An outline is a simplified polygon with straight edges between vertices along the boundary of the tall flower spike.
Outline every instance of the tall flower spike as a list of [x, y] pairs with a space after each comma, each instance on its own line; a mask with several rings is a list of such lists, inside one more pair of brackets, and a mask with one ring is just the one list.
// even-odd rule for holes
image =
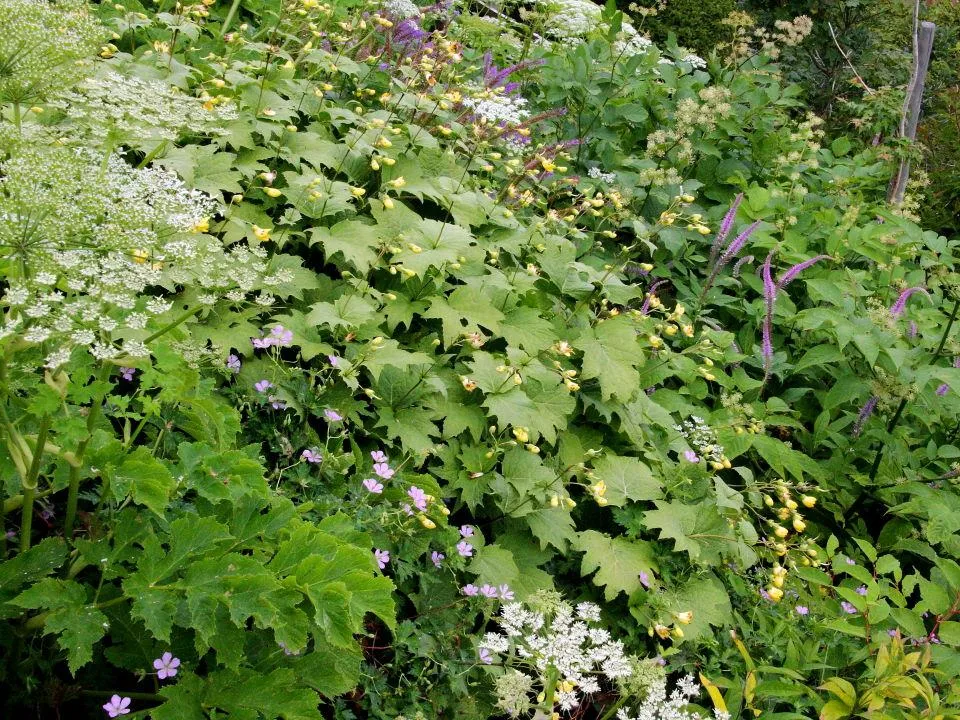
[[915, 293], [920, 292], [927, 296], [929, 299], [929, 293], [923, 287], [911, 287], [902, 291], [895, 303], [891, 306], [889, 311], [892, 317], [897, 318], [901, 316], [905, 310], [906, 304], [909, 298]]
[[761, 221], [755, 221], [736, 237], [723, 252], [717, 265], [716, 272], [721, 269], [742, 249], [746, 242], [760, 224]]
[[879, 398], [876, 396], [871, 396], [861, 409], [851, 431], [851, 436], [854, 438], [858, 437], [861, 433], [866, 420], [871, 416], [878, 402]]
[[827, 255], [819, 255], [794, 265], [785, 272], [777, 282], [777, 289], [783, 289], [791, 282], [802, 272], [821, 260], [831, 257]]
[[714, 241], [711, 251], [709, 266], [713, 267], [723, 243], [732, 228], [738, 209], [743, 199], [743, 194], [739, 193], [735, 198], [732, 204], [723, 219]]
[[773, 357], [772, 336], [772, 326], [773, 308], [777, 291], [777, 287], [773, 280], [771, 264], [773, 253], [770, 252], [767, 257], [761, 269], [764, 288], [765, 314], [762, 329], [762, 352], [765, 372], [765, 376], [769, 374]]

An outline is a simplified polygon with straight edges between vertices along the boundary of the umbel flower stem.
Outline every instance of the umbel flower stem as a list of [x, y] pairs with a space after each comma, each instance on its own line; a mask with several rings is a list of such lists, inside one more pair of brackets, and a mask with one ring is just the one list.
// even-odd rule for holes
[[23, 491], [23, 503], [21, 519], [21, 527], [20, 548], [22, 553], [30, 548], [33, 510], [37, 487], [37, 482], [42, 463], [42, 458], [51, 422], [50, 414], [45, 414], [41, 420], [28, 472], [22, 483]]
[[[934, 364], [940, 356], [942, 352], [954, 323], [960, 310], [960, 299], [956, 299], [948, 321], [936, 350], [931, 356], [929, 364]], [[906, 407], [907, 402], [907, 398], [902, 398], [898, 406], [887, 427], [887, 434], [891, 434], [898, 424]], [[873, 481], [877, 474], [882, 459], [885, 443], [881, 443], [876, 452], [872, 466], [869, 475], [869, 480]]]

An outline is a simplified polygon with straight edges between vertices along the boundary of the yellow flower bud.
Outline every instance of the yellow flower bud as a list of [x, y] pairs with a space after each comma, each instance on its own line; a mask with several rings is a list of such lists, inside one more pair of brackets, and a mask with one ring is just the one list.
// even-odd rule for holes
[[280, 190], [272, 187], [267, 187], [263, 189], [265, 194], [272, 198], [277, 198], [282, 194]]
[[436, 528], [436, 524], [429, 518], [422, 514], [417, 517], [424, 528], [429, 530]]
[[256, 238], [262, 242], [269, 240], [270, 236], [270, 230], [266, 228], [262, 228], [255, 225], [252, 226], [252, 231]]
[[816, 504], [817, 498], [813, 496], [806, 495], [801, 498], [801, 501], [804, 506], [808, 508], [813, 508]]
[[783, 592], [779, 587], [772, 587], [767, 588], [767, 593], [770, 598], [773, 602], [778, 603], [783, 597]]
[[789, 531], [785, 527], [778, 525], [775, 528], [774, 533], [777, 537], [782, 539], [788, 537]]
[[806, 526], [801, 517], [798, 515], [794, 516], [793, 523], [793, 528], [797, 533], [801, 533], [805, 530]]
[[675, 614], [677, 621], [683, 624], [691, 624], [693, 617], [693, 611], [685, 611], [680, 613]]
[[387, 196], [382, 197], [382, 201], [384, 208], [389, 210], [394, 208], [394, 203], [392, 199]]

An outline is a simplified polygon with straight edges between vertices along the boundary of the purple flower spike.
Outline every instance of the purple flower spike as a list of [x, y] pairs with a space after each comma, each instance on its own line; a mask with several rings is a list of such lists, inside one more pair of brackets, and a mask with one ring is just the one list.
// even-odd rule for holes
[[113, 695], [110, 701], [102, 706], [110, 718], [114, 718], [123, 715], [128, 714], [130, 711], [129, 706], [132, 700], [128, 697], [122, 697], [118, 695]]
[[844, 612], [848, 614], [856, 614], [857, 612], [856, 607], [847, 601], [842, 601], [841, 606]]
[[889, 311], [892, 317], [897, 318], [901, 316], [905, 310], [906, 304], [909, 298], [914, 294], [918, 292], [922, 293], [929, 298], [929, 293], [923, 287], [912, 287], [904, 290], [899, 296], [895, 303], [891, 306]]
[[343, 417], [341, 414], [334, 410], [328, 408], [324, 410], [324, 416], [328, 422], [339, 422], [343, 421]]
[[830, 255], [819, 255], [797, 264], [788, 269], [777, 282], [777, 289], [783, 289], [798, 276], [802, 272], [823, 259], [829, 259]]
[[866, 420], [871, 416], [878, 402], [879, 398], [876, 396], [872, 396], [864, 405], [860, 411], [857, 419], [854, 424], [850, 435], [854, 438], [858, 437], [861, 433]]
[[941, 384], [935, 391], [937, 396], [942, 397], [946, 395], [950, 391], [950, 386], [947, 384]]
[[765, 375], [769, 373], [773, 358], [772, 335], [772, 326], [773, 308], [776, 297], [777, 288], [773, 281], [771, 264], [773, 252], [771, 252], [767, 257], [761, 269], [764, 289], [765, 313], [762, 329], [762, 352], [764, 363]]
[[177, 669], [181, 663], [180, 659], [175, 657], [169, 652], [164, 652], [161, 657], [153, 661], [153, 666], [157, 671], [157, 677], [161, 680], [168, 678], [173, 677], [177, 674]]
[[750, 225], [733, 240], [725, 250], [721, 256], [718, 265], [718, 269], [726, 266], [735, 255], [743, 248], [747, 241], [761, 223], [761, 221], [756, 221]]
[[862, 585], [857, 588], [856, 589], [856, 593], [861, 596], [865, 597], [868, 593], [868, 588], [864, 585]]
[[713, 243], [709, 263], [710, 268], [714, 266], [721, 247], [733, 226], [739, 206], [742, 202], [744, 196], [741, 192], [735, 198], [731, 206], [724, 217]]

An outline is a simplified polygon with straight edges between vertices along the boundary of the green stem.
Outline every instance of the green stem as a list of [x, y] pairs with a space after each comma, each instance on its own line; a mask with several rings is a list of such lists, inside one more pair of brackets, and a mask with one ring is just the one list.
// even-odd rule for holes
[[148, 344], [152, 342], [168, 332], [174, 329], [193, 316], [199, 313], [203, 306], [198, 306], [184, 312], [183, 314], [169, 324], [149, 336], [144, 340], [144, 344]]
[[21, 518], [21, 529], [20, 549], [23, 553], [30, 548], [31, 539], [33, 508], [36, 492], [38, 478], [47, 437], [51, 422], [51, 417], [47, 414], [42, 417], [28, 472], [22, 483], [24, 497]]
[[[940, 340], [937, 348], [930, 359], [929, 365], [933, 365], [937, 361], [941, 354], [945, 345], [950, 332], [960, 310], [960, 299], [956, 299], [948, 321]], [[887, 435], [891, 434], [901, 419], [904, 410], [907, 404], [907, 399], [903, 398], [897, 408], [887, 427]], [[883, 454], [885, 443], [877, 449], [869, 475], [869, 481], [874, 481], [879, 469]]]
[[19, 102], [13, 102], [13, 117], [14, 123], [19, 135], [22, 131], [22, 126], [21, 107]]
[[621, 696], [617, 702], [603, 715], [601, 716], [599, 720], [610, 720], [621, 707], [625, 704], [627, 699], [625, 696]]
[[221, 28], [220, 35], [221, 39], [226, 34], [239, 8], [241, 0], [234, 0], [230, 8]]
[[[101, 389], [94, 398], [88, 411], [86, 426], [86, 438], [79, 443], [69, 474], [68, 496], [65, 513], [64, 534], [68, 540], [72, 535], [76, 516], [81, 470], [84, 456], [95, 426], [100, 416], [107, 391]], [[98, 381], [105, 384], [110, 376], [111, 366], [104, 364], [97, 377]]]

